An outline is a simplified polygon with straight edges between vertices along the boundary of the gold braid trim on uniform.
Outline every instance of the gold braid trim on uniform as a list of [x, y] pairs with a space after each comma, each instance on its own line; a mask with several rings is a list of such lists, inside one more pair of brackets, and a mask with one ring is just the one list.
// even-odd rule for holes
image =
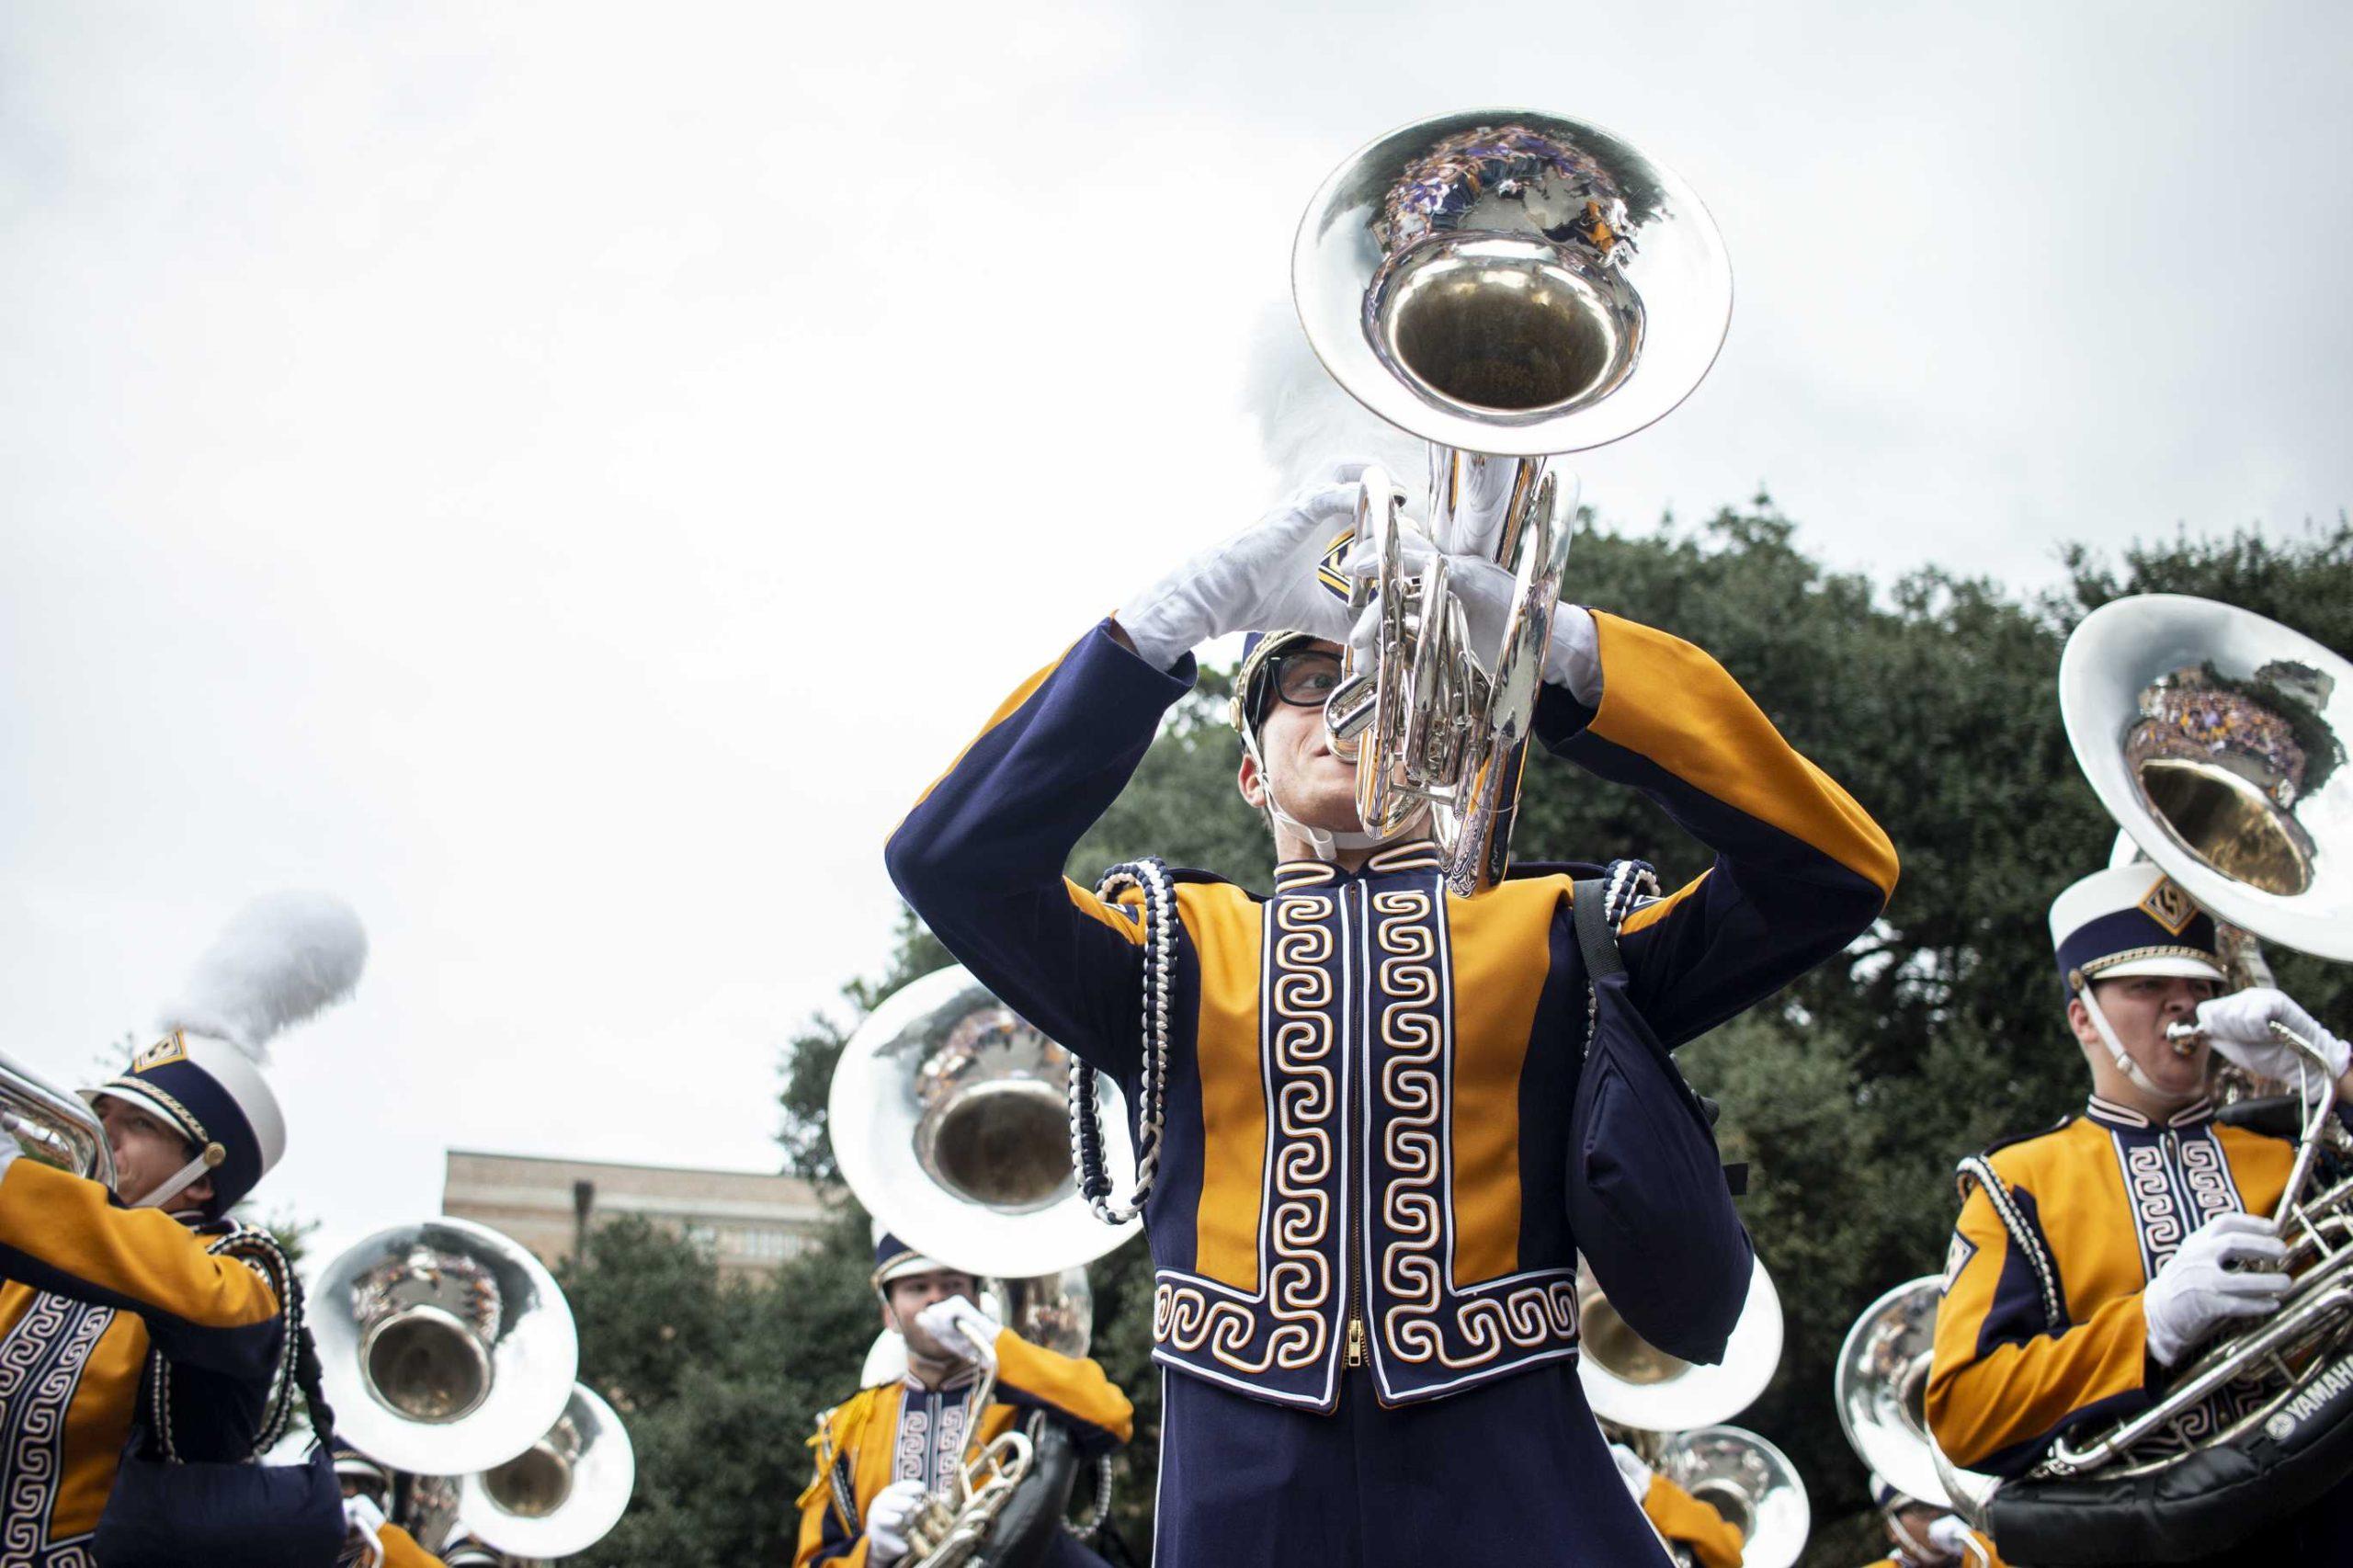
[[1451, 1223], [1447, 1132], [1453, 1032], [1442, 984], [1442, 913], [1434, 883], [1430, 888], [1382, 892], [1370, 895], [1369, 945], [1380, 968], [1372, 992], [1382, 1000], [1367, 1053], [1372, 1066], [1368, 1093], [1377, 1092], [1389, 1113], [1381, 1153], [1392, 1171], [1381, 1197], [1380, 1217], [1394, 1234], [1382, 1250], [1380, 1278], [1394, 1300], [1381, 1316], [1387, 1349], [1409, 1364], [1437, 1360], [1452, 1370], [1488, 1365], [1510, 1348], [1533, 1348], [1577, 1329], [1574, 1278], [1524, 1284], [1502, 1297], [1475, 1296], [1455, 1303], [1455, 1325], [1469, 1348], [1460, 1355], [1449, 1350], [1439, 1320], [1445, 1310]]
[[1331, 1199], [1320, 1184], [1331, 1179], [1338, 1155], [1329, 1124], [1340, 1114], [1338, 1082], [1332, 1064], [1337, 1040], [1332, 1013], [1334, 983], [1326, 968], [1338, 945], [1324, 918], [1334, 912], [1331, 897], [1294, 894], [1268, 901], [1268, 1014], [1263, 1032], [1276, 1118], [1262, 1201], [1267, 1261], [1261, 1299], [1276, 1322], [1256, 1356], [1248, 1354], [1254, 1324], [1247, 1296], [1214, 1300], [1193, 1280], [1163, 1278], [1154, 1290], [1154, 1341], [1189, 1354], [1206, 1346], [1211, 1358], [1242, 1373], [1315, 1367], [1324, 1357], [1333, 1283], [1328, 1262], [1319, 1249], [1332, 1231]]
[[2178, 958], [2197, 960], [2221, 967], [2219, 956], [2213, 951], [2186, 945], [2157, 945], [2128, 949], [2088, 961], [2079, 966], [2086, 979], [2095, 979], [2110, 969], [2125, 963], [2154, 958]]

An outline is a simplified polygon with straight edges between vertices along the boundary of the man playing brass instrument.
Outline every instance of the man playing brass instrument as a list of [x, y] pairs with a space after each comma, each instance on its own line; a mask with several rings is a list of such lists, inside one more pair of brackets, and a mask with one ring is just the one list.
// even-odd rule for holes
[[[164, 1473], [187, 1460], [238, 1464], [275, 1439], [288, 1409], [271, 1394], [293, 1380], [284, 1295], [290, 1267], [268, 1238], [227, 1216], [280, 1158], [287, 1135], [278, 1099], [257, 1065], [265, 1040], [350, 992], [364, 960], [365, 938], [347, 907], [312, 895], [284, 895], [249, 906], [199, 968], [185, 1002], [165, 1013], [164, 1037], [85, 1097], [96, 1109], [113, 1155], [114, 1188], [20, 1154], [17, 1140], [0, 1136], [0, 1562], [40, 1567], [94, 1562], [99, 1540], [117, 1554], [169, 1552], [177, 1563], [272, 1562], [260, 1549], [260, 1518], [240, 1551], [215, 1540], [227, 1496], [217, 1493], [201, 1520], [160, 1517], [188, 1501]], [[301, 1540], [337, 1526], [324, 1471], [289, 1526]], [[111, 1502], [134, 1462], [153, 1481], [137, 1509]]]
[[[878, 1243], [873, 1284], [881, 1300], [883, 1326], [904, 1338], [908, 1371], [899, 1381], [864, 1390], [821, 1417], [811, 1446], [816, 1452], [816, 1474], [799, 1500], [801, 1527], [793, 1568], [841, 1563], [846, 1568], [888, 1568], [909, 1553], [908, 1523], [927, 1495], [949, 1493], [969, 1452], [1009, 1430], [1027, 1411], [1043, 1411], [1072, 1435], [1083, 1453], [1099, 1454], [1130, 1439], [1133, 1407], [1091, 1359], [1074, 1358], [1026, 1343], [976, 1308], [980, 1281], [926, 1257], [886, 1233]], [[1073, 1568], [1098, 1561], [1058, 1529], [1043, 1562]], [[998, 1372], [986, 1411], [970, 1410], [983, 1353], [993, 1358]]]
[[1605, 1435], [1610, 1437], [1609, 1450], [1631, 1495], [1671, 1553], [1699, 1568], [1742, 1568], [1744, 1558], [1742, 1534], [1714, 1507], [1644, 1461], [1629, 1444], [1618, 1438], [1604, 1423]]
[[[2224, 979], [2213, 919], [2154, 867], [2141, 863], [2104, 869], [2070, 886], [2052, 906], [2051, 927], [2068, 1001], [2066, 1017], [2092, 1076], [2089, 1103], [2052, 1130], [1999, 1144], [1962, 1166], [1963, 1206], [1949, 1250], [1926, 1405], [1937, 1442], [1956, 1465], [2006, 1476], [2024, 1475], [2066, 1433], [2144, 1410], [2211, 1337], [2273, 1312], [2290, 1283], [2279, 1268], [2286, 1251], [2267, 1222], [2287, 1183], [2296, 1151], [2289, 1142], [2217, 1121], [2206, 1090], [2209, 1048], [2260, 1075], [2297, 1080], [2296, 1057], [2268, 1034], [2275, 1018], [2313, 1041], [2330, 1061], [2341, 1089], [2353, 1089], [2346, 1049], [2276, 989], [2216, 994]], [[2353, 1548], [2353, 1523], [2334, 1495], [2295, 1519], [2273, 1520], [2250, 1505], [2245, 1542], [2211, 1563], [2341, 1562]]]
[[1893, 1549], [1890, 1555], [1869, 1564], [1866, 1568], [2005, 1568], [1992, 1543], [1947, 1508], [1906, 1495], [1876, 1475], [1871, 1478], [1872, 1494]]
[[[1588, 1002], [1563, 873], [1532, 870], [1468, 900], [1447, 894], [1426, 826], [1372, 843], [1354, 811], [1354, 764], [1332, 751], [1320, 712], [1352, 622], [1340, 589], [1318, 576], [1350, 527], [1357, 490], [1346, 471], [1135, 596], [1015, 692], [898, 828], [886, 856], [897, 886], [949, 951], [1025, 1018], [1119, 1083], [1138, 1115], [1165, 1403], [1156, 1554], [1176, 1568], [1465, 1561], [1656, 1564], [1661, 1549], [1621, 1483], [1576, 1382], [1575, 1256], [1563, 1217], [1567, 1114], [1577, 1084]], [[1671, 636], [1564, 604], [1545, 657], [1536, 736], [1599, 777], [1641, 790], [1719, 853], [1712, 871], [1625, 916], [1620, 935], [1632, 994], [1670, 1046], [1722, 1022], [1841, 948], [1878, 915], [1896, 875], [1888, 840], [1845, 792], [1796, 753], [1714, 660]], [[1107, 896], [1064, 880], [1070, 850], [1123, 788], [1168, 707], [1190, 687], [1198, 642], [1257, 631], [1236, 687], [1243, 797], [1268, 817], [1277, 861], [1271, 895], [1143, 862]], [[1497, 647], [1509, 579], [1490, 561], [1451, 558], [1476, 644]]]

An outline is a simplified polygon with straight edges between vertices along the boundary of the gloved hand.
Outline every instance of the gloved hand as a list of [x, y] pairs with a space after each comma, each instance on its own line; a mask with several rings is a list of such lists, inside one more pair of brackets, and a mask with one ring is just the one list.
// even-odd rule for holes
[[995, 1342], [1003, 1326], [960, 1294], [928, 1305], [917, 1313], [915, 1322], [951, 1355], [967, 1361], [994, 1360]]
[[1639, 1506], [1646, 1496], [1654, 1473], [1627, 1445], [1613, 1442], [1608, 1445], [1610, 1454], [1624, 1483]]
[[1249, 528], [1199, 553], [1150, 586], [1122, 601], [1115, 616], [1145, 662], [1165, 671], [1194, 646], [1215, 636], [1244, 631], [1299, 630], [1336, 642], [1347, 638], [1351, 619], [1345, 596], [1318, 581], [1317, 570], [1325, 551], [1353, 527], [1361, 460], [1334, 464], [1328, 481], [1300, 490]]
[[925, 1488], [919, 1480], [903, 1479], [892, 1483], [877, 1494], [866, 1512], [865, 1532], [869, 1544], [869, 1562], [880, 1567], [906, 1556], [909, 1547], [904, 1532], [907, 1522], [925, 1496]]
[[[1447, 556], [1449, 588], [1461, 604], [1472, 655], [1489, 674], [1500, 647], [1517, 585], [1515, 575], [1492, 561], [1471, 553]], [[1581, 607], [1561, 602], [1552, 616], [1543, 678], [1564, 688], [1587, 707], [1598, 707], [1603, 688], [1596, 626], [1589, 612]], [[1436, 548], [1426, 536], [1400, 528], [1399, 553], [1402, 572], [1410, 579], [1424, 571]], [[1380, 605], [1370, 606], [1348, 633], [1357, 669], [1368, 669], [1377, 633]], [[1370, 580], [1378, 571], [1378, 546], [1371, 540], [1359, 540], [1343, 563], [1343, 572], [1354, 580]]]
[[347, 1538], [357, 1538], [364, 1553], [362, 1560], [375, 1568], [382, 1563], [385, 1555], [380, 1535], [387, 1521], [382, 1510], [372, 1499], [362, 1494], [346, 1498], [344, 1502]]
[[[2343, 1076], [2353, 1059], [2353, 1049], [2318, 1025], [2296, 1002], [2276, 988], [2255, 987], [2206, 1000], [2198, 1009], [2197, 1023], [2219, 1052], [2240, 1067], [2264, 1077], [2298, 1082], [2300, 1066], [2307, 1100], [2317, 1099], [2325, 1083]], [[2321, 1079], [2310, 1062], [2269, 1030], [2274, 1020], [2312, 1042], [2329, 1062], [2327, 1081]]]
[[[2230, 1319], [2262, 1316], [2274, 1311], [2291, 1282], [2279, 1269], [2287, 1249], [2264, 1219], [2249, 1214], [2229, 1213], [2217, 1216], [2193, 1233], [2143, 1290], [2147, 1352], [2161, 1364], [2170, 1367], [2221, 1324]], [[2232, 1262], [2242, 1266], [2236, 1272], [2225, 1267]]]
[[4, 1176], [8, 1167], [23, 1152], [15, 1138], [22, 1124], [14, 1114], [0, 1108], [0, 1176]]
[[1928, 1544], [1951, 1558], [1967, 1561], [1973, 1541], [1968, 1526], [1958, 1515], [1947, 1513], [1931, 1521], [1927, 1533]]

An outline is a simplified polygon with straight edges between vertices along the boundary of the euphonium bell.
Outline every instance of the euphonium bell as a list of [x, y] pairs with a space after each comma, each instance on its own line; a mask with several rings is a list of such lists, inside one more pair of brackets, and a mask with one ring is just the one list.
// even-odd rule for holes
[[425, 1475], [449, 1476], [487, 1470], [524, 1451], [557, 1423], [572, 1392], [578, 1361], [573, 1314], [547, 1269], [522, 1245], [486, 1227], [457, 1219], [440, 1218], [376, 1232], [327, 1264], [310, 1292], [310, 1319], [318, 1346], [324, 1391], [335, 1409], [337, 1430], [354, 1446], [390, 1469]]
[[1403, 577], [1396, 543], [1398, 497], [1381, 471], [1367, 473], [1358, 503], [1358, 537], [1376, 543], [1381, 628], [1371, 670], [1353, 670], [1326, 707], [1336, 747], [1358, 756], [1358, 808], [1367, 831], [1385, 837], [1429, 809], [1454, 892], [1478, 892], [1504, 876], [1524, 753], [1576, 507], [1574, 479], [1547, 471], [1548, 457], [1606, 444], [1646, 426], [1681, 403], [1711, 368], [1729, 323], [1731, 275], [1720, 234], [1681, 178], [1597, 125], [1522, 108], [1438, 115], [1388, 133], [1344, 162], [1310, 202], [1293, 246], [1293, 296], [1313, 349], [1341, 386], [1378, 416], [1431, 442], [1429, 537], [1447, 553], [1476, 552], [1518, 574], [1514, 603], [1500, 649], [1470, 649], [1438, 562], [1415, 583]]
[[[1067, 1096], [1072, 1059], [1066, 1051], [1024, 1022], [961, 968], [950, 966], [904, 986], [876, 1007], [843, 1049], [830, 1087], [829, 1136], [842, 1177], [872, 1215], [917, 1251], [976, 1276], [1014, 1280], [1053, 1275], [1105, 1255], [1138, 1231], [1137, 1222], [1108, 1227], [1096, 1220], [1072, 1177]], [[1132, 1162], [1119, 1091], [1104, 1079], [1106, 1159], [1115, 1181], [1131, 1177]]]
[[627, 1510], [635, 1474], [633, 1448], [624, 1425], [608, 1403], [585, 1385], [574, 1385], [558, 1420], [523, 1452], [492, 1468], [465, 1477], [459, 1514], [472, 1535], [506, 1554], [530, 1559], [555, 1559], [585, 1551], [609, 1532]]
[[2266, 618], [2215, 601], [2176, 595], [2145, 595], [2109, 602], [2085, 617], [2064, 645], [2060, 670], [2060, 699], [2068, 738], [2086, 777], [2124, 835], [2215, 918], [2256, 936], [2327, 959], [2353, 960], [2353, 877], [2347, 874], [2353, 831], [2353, 775], [2347, 770], [2345, 741], [2353, 715], [2353, 665], [2323, 645]]
[[1610, 1306], [1588, 1270], [1579, 1270], [1579, 1381], [1596, 1415], [1635, 1429], [1675, 1433], [1729, 1421], [1762, 1393], [1777, 1368], [1783, 1340], [1783, 1319], [1777, 1290], [1760, 1259], [1755, 1263], [1748, 1298], [1728, 1340], [1723, 1361], [1711, 1368], [1680, 1359], [1645, 1342]]
[[115, 1180], [110, 1145], [99, 1119], [80, 1097], [61, 1092], [0, 1051], [0, 1111], [12, 1119], [9, 1131], [22, 1153], [37, 1160], [92, 1179], [111, 1189]]
[[1754, 1432], [1718, 1424], [1668, 1437], [1654, 1469], [1711, 1507], [1741, 1534], [1743, 1568], [1791, 1568], [1802, 1553], [1811, 1530], [1810, 1501], [1796, 1466], [1774, 1445]]

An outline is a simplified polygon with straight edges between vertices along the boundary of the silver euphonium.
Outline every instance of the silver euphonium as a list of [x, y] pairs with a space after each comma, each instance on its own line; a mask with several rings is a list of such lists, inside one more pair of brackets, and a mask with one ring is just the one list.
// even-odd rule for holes
[[537, 1444], [565, 1413], [577, 1370], [577, 1337], [571, 1310], [544, 1266], [519, 1244], [484, 1226], [446, 1216], [377, 1232], [327, 1263], [309, 1292], [309, 1316], [321, 1360], [323, 1388], [335, 1412], [337, 1433], [389, 1470], [427, 1476], [454, 1477], [497, 1467]]
[[1549, 457], [1600, 446], [1645, 427], [1677, 405], [1709, 371], [1723, 338], [1732, 301], [1729, 263], [1714, 223], [1681, 177], [1594, 124], [1525, 109], [1484, 109], [1436, 116], [1383, 135], [1338, 167], [1309, 204], [1294, 243], [1293, 297], [1313, 349], [1341, 387], [1378, 416], [1431, 443], [1428, 534], [1444, 553], [1478, 552], [1518, 574], [1513, 608], [1500, 648], [1471, 648], [1440, 560], [1409, 582], [1398, 552], [1400, 495], [1378, 468], [1363, 475], [1356, 537], [1375, 541], [1379, 569], [1353, 603], [1381, 605], [1381, 631], [1369, 668], [1353, 670], [1326, 705], [1336, 748], [1358, 756], [1358, 806], [1367, 832], [1388, 837], [1427, 809], [1456, 892], [1478, 892], [1503, 878], [1528, 735], [1576, 508], [1574, 477], [1547, 469]]
[[[2255, 937], [2335, 960], [2353, 960], [2353, 787], [2344, 738], [2353, 728], [2353, 665], [2316, 642], [2256, 614], [2205, 598], [2150, 594], [2114, 601], [2086, 615], [2065, 644], [2059, 676], [2062, 714], [2075, 758], [2105, 807], [2137, 847], [2214, 918]], [[2014, 1528], [2071, 1482], [2139, 1482], [2165, 1476], [2190, 1456], [2224, 1445], [2282, 1440], [2330, 1402], [2322, 1396], [2353, 1364], [2353, 1181], [2314, 1189], [2323, 1147], [2346, 1147], [2333, 1116], [2336, 1091], [2311, 1043], [2274, 1027], [2323, 1084], [2316, 1101], [2294, 1106], [2302, 1125], [2297, 1156], [2271, 1222], [2289, 1247], [2290, 1290], [2275, 1312], [2218, 1339], [2175, 1372], [2163, 1396], [2132, 1417], [2061, 1438], [2026, 1479], [1998, 1484], [1958, 1471], [1938, 1453], [1953, 1503], [1978, 1528]], [[2287, 1485], [2273, 1472], [2262, 1487], [2241, 1487], [2245, 1507], [2282, 1513], [2309, 1500], [2310, 1473]]]
[[1579, 1277], [1580, 1382], [1591, 1408], [1606, 1427], [1615, 1429], [1651, 1467], [1711, 1506], [1743, 1537], [1743, 1560], [1751, 1568], [1790, 1568], [1800, 1557], [1810, 1531], [1810, 1502], [1796, 1468], [1774, 1445], [1754, 1433], [1727, 1424], [1762, 1394], [1779, 1365], [1785, 1326], [1777, 1290], [1760, 1260], [1754, 1265], [1750, 1291], [1719, 1364], [1703, 1367], [1650, 1346], [1611, 1306], [1587, 1269]]
[[[1085, 1355], [1091, 1332], [1092, 1299], [1084, 1267], [1137, 1233], [1140, 1222], [1099, 1223], [1074, 1181], [1069, 1136], [1070, 1053], [1022, 1020], [961, 967], [950, 966], [909, 983], [878, 1005], [843, 1049], [829, 1090], [829, 1137], [842, 1178], [879, 1223], [919, 1252], [983, 1281], [988, 1309], [1023, 1338], [1072, 1356]], [[928, 1498], [909, 1529], [911, 1568], [952, 1568], [986, 1546], [993, 1523], [1033, 1469], [1032, 1440], [1017, 1429], [979, 1447], [977, 1417], [965, 1463], [949, 1492]], [[1101, 1081], [1106, 1166], [1122, 1187], [1131, 1184], [1133, 1162], [1117, 1086]], [[885, 1330], [870, 1351], [861, 1384], [889, 1381], [905, 1370], [904, 1340]], [[1071, 1472], [1042, 1465], [1038, 1483], [1067, 1487]], [[983, 1410], [995, 1371], [990, 1364], [972, 1406]]]
[[[1972, 1501], [1981, 1501], [1994, 1483], [1993, 1478], [1954, 1467], [1934, 1446], [1926, 1416], [1926, 1394], [1932, 1359], [1935, 1324], [1944, 1283], [1939, 1276], [1927, 1276], [1893, 1287], [1864, 1310], [1843, 1341], [1834, 1370], [1834, 1397], [1844, 1434], [1863, 1465], [1904, 1495], [1938, 1508], [1956, 1508], [1967, 1515]], [[1970, 1550], [1983, 1563], [1982, 1551], [1972, 1544]]]
[[115, 1180], [110, 1146], [99, 1119], [79, 1096], [60, 1091], [6, 1054], [0, 1051], [0, 1115], [7, 1118], [6, 1127], [22, 1153], [42, 1162], [97, 1181], [111, 1189]]
[[623, 1423], [607, 1402], [585, 1385], [575, 1384], [558, 1420], [526, 1449], [494, 1467], [468, 1475], [461, 1484], [459, 1513], [465, 1528], [481, 1541], [511, 1557], [534, 1560], [557, 1559], [585, 1551], [611, 1531], [628, 1507], [635, 1475], [633, 1446]]

